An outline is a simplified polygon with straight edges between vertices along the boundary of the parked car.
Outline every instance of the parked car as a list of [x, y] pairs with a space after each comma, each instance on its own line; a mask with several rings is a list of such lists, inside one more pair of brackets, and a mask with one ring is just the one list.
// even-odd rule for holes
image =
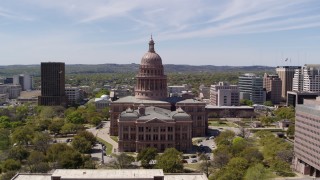
[[194, 159], [190, 162], [195, 163], [197, 163], [197, 161], [198, 160]]

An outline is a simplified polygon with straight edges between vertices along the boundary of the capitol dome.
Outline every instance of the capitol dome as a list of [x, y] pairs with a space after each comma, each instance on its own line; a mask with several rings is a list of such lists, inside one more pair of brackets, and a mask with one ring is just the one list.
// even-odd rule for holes
[[136, 77], [137, 80], [135, 88], [135, 98], [139, 99], [158, 100], [164, 99], [167, 98], [167, 78], [165, 74], [164, 76], [164, 70], [161, 57], [155, 52], [154, 47], [154, 43], [155, 45], [151, 35], [151, 39], [149, 42], [149, 49], [147, 53], [145, 53], [141, 60], [140, 69], [139, 67], [139, 72]]
[[149, 42], [149, 49], [147, 53], [145, 53], [141, 60], [141, 64], [139, 65], [156, 66], [161, 66], [162, 64], [162, 60], [160, 56], [155, 52], [154, 48], [154, 44], [155, 44], [151, 36], [151, 40]]

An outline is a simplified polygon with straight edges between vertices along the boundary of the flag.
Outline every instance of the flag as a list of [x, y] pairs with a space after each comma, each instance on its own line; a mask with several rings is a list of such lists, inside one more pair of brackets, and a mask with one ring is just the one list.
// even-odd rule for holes
[[288, 61], [288, 58], [286, 58], [285, 61]]

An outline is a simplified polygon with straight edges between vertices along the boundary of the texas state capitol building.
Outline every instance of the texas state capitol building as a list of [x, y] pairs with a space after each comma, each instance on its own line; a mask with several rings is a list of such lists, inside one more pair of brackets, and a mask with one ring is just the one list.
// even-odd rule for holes
[[111, 118], [110, 125], [110, 135], [119, 137], [119, 152], [138, 152], [147, 147], [155, 147], [161, 152], [167, 148], [174, 147], [180, 151], [188, 151], [192, 146], [192, 137], [206, 136], [208, 124], [205, 108], [205, 103], [192, 99], [183, 99], [179, 97], [168, 97], [167, 92], [167, 76], [165, 75], [161, 57], [155, 51], [152, 36], [149, 45], [149, 50], [142, 58], [138, 74], [136, 76], [135, 96], [129, 96], [116, 100], [110, 104], [110, 114]]

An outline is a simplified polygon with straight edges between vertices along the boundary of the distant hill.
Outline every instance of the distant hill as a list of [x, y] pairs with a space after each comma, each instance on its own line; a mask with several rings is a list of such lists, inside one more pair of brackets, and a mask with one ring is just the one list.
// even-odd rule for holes
[[[275, 71], [275, 67], [263, 66], [223, 66], [203, 65], [199, 66], [191, 65], [183, 65], [165, 64], [164, 67], [166, 73], [174, 73], [172, 72], [181, 73], [185, 73], [208, 72], [236, 72], [234, 71], [241, 72], [270, 72]], [[66, 74], [91, 73], [133, 73], [138, 72], [139, 68], [139, 64], [96, 64], [95, 65], [79, 64], [66, 65]], [[40, 65], [10, 65], [6, 66], [0, 66], [0, 75], [5, 76], [26, 73], [38, 76], [40, 75]]]

